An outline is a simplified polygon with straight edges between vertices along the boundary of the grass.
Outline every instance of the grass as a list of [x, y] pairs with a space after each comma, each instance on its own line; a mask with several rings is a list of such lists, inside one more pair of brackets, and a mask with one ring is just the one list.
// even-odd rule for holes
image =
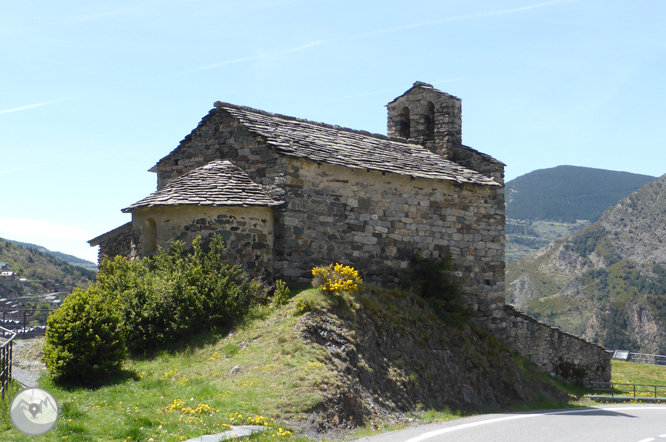
[[[357, 297], [329, 297], [313, 289], [298, 292], [284, 307], [261, 307], [251, 312], [245, 321], [230, 331], [214, 331], [196, 336], [171, 350], [152, 355], [127, 359], [123, 376], [105, 380], [93, 388], [69, 388], [54, 384], [45, 376], [39, 383], [54, 394], [61, 408], [61, 416], [55, 429], [39, 440], [50, 441], [180, 441], [199, 436], [225, 431], [230, 425], [257, 424], [266, 426], [266, 436], [256, 434], [252, 439], [303, 441], [308, 439], [292, 434], [288, 423], [311, 417], [310, 412], [322, 403], [325, 392], [339, 387], [340, 380], [328, 350], [320, 346], [307, 344], [301, 339], [298, 323], [301, 313], [337, 305], [339, 313], [354, 317], [352, 310], [361, 308], [392, 321], [398, 329], [406, 324], [424, 319], [423, 313], [429, 311], [422, 300], [416, 298], [414, 309], [400, 308], [393, 300], [407, 295], [398, 291], [379, 290], [364, 285]], [[461, 411], [416, 409], [410, 416], [418, 423], [449, 421], [465, 415]], [[26, 441], [34, 439], [17, 432], [8, 421], [5, 403], [5, 412], [0, 405], [0, 441]], [[374, 422], [355, 431], [350, 437], [362, 437], [407, 426]], [[543, 399], [514, 409], [531, 410], [568, 406]], [[524, 380], [529, 382], [532, 376], [542, 376], [526, 361], [522, 361]]]
[[[324, 362], [331, 356], [320, 346], [307, 346], [301, 339], [297, 339], [296, 312], [293, 301], [282, 308], [261, 307], [240, 326], [226, 334], [212, 332], [197, 336], [195, 341], [182, 344], [179, 348], [150, 357], [132, 358], [126, 361], [124, 375], [94, 388], [69, 388], [53, 384], [48, 378], [40, 378], [40, 385], [53, 393], [60, 405], [61, 415], [56, 428], [39, 439], [46, 441], [178, 441], [202, 435], [218, 433], [238, 424], [258, 424], [268, 427], [263, 438], [299, 440], [288, 432], [286, 425], [279, 423], [292, 418], [301, 418], [322, 401], [322, 393], [336, 382], [336, 373]], [[14, 429], [0, 408], [0, 424], [5, 431], [0, 432], [0, 441], [23, 441], [34, 440]], [[315, 302], [321, 302], [313, 292], [299, 295]]]
[[666, 366], [661, 366], [612, 360], [612, 382], [628, 384], [655, 385], [662, 385], [666, 386]]

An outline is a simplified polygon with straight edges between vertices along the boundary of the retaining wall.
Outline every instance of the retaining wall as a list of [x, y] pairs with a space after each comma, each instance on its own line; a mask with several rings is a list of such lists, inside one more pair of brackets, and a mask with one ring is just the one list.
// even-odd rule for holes
[[545, 324], [517, 310], [512, 305], [505, 305], [504, 310], [506, 314], [506, 340], [510, 349], [518, 352], [524, 357], [536, 364], [540, 369], [567, 382], [580, 383], [587, 385], [594, 381], [609, 382], [611, 378], [611, 356], [603, 347], [591, 343], [571, 334]]

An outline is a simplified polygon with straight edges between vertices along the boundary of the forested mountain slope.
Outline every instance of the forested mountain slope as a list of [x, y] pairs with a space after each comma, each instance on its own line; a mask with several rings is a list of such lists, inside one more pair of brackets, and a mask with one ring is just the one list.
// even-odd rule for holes
[[666, 354], [666, 175], [647, 184], [606, 211], [598, 222], [541, 250], [533, 257], [509, 264], [507, 268], [507, 300], [530, 314], [550, 321], [571, 332], [610, 348], [623, 348], [638, 352]]
[[549, 169], [537, 170], [507, 182], [506, 187], [507, 218], [506, 233], [506, 262], [510, 263], [531, 256], [539, 249], [552, 242], [576, 232], [597, 221], [604, 211], [654, 178], [644, 175], [582, 167], [568, 166], [560, 166]]
[[655, 178], [651, 176], [592, 168], [563, 165], [548, 169], [536, 170], [506, 183], [507, 218], [526, 220], [544, 220], [573, 223], [579, 220], [597, 221], [605, 210]]
[[46, 253], [32, 248], [25, 248], [11, 241], [0, 238], [0, 261], [8, 264], [9, 270], [15, 272], [17, 279], [22, 278], [28, 279], [26, 283], [0, 283], [0, 297], [21, 296], [30, 293], [46, 292], [55, 287], [64, 291], [70, 291], [77, 287], [86, 287], [95, 279], [96, 275], [94, 271], [85, 269], [79, 266], [75, 266]]

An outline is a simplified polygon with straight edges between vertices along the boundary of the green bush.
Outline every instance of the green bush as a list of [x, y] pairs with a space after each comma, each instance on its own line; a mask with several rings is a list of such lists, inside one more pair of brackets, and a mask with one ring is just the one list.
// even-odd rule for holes
[[126, 353], [120, 318], [117, 312], [116, 303], [93, 286], [87, 290], [78, 289], [69, 295], [58, 309], [48, 318], [44, 356], [44, 361], [49, 369], [52, 377], [56, 382], [77, 383], [85, 383], [120, 371]]
[[450, 321], [465, 320], [470, 314], [468, 309], [463, 303], [463, 293], [458, 283], [451, 277], [451, 273], [455, 270], [450, 253], [441, 259], [435, 258], [421, 258], [417, 253], [410, 258], [410, 263], [402, 278], [402, 286], [425, 299], [437, 315], [441, 318]]
[[201, 238], [194, 239], [191, 252], [185, 253], [183, 242], [174, 242], [169, 253], [162, 252], [140, 261], [129, 261], [119, 257], [102, 263], [98, 277], [98, 285], [103, 292], [117, 299], [130, 351], [137, 351], [164, 348], [176, 340], [212, 327], [227, 326], [240, 317], [255, 303], [267, 301], [267, 288], [258, 281], [252, 281], [240, 267], [224, 264], [223, 255], [224, 248], [221, 238], [216, 236], [211, 240], [208, 253], [204, 253]]
[[227, 326], [243, 316], [256, 302], [268, 302], [267, 289], [260, 281], [251, 280], [241, 268], [223, 262], [223, 241], [217, 236], [211, 240], [209, 253], [204, 253], [201, 238], [194, 239], [191, 252], [185, 253], [183, 242], [174, 242], [169, 253], [161, 251], [154, 257], [133, 261], [120, 257], [103, 260], [95, 283], [86, 291], [78, 290], [68, 296], [62, 306], [52, 314], [48, 321], [44, 359], [54, 379], [60, 382], [83, 383], [119, 371], [127, 350], [144, 351], [167, 347], [177, 340], [213, 327]]

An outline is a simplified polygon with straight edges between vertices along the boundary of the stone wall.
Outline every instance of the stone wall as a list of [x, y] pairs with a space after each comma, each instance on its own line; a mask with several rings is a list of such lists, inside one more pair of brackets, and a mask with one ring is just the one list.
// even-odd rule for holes
[[253, 181], [270, 189], [275, 183], [275, 179], [279, 174], [274, 171], [278, 161], [279, 156], [265, 141], [250, 133], [237, 122], [229, 113], [222, 110], [213, 109], [209, 113], [189, 135], [180, 142], [180, 150], [171, 153], [160, 161], [152, 170], [158, 174], [158, 190], [179, 176], [218, 159], [228, 160], [243, 170]]
[[504, 190], [501, 186], [463, 185], [365, 169], [353, 169], [281, 155], [261, 137], [249, 133], [224, 109], [214, 109], [205, 117], [197, 128], [181, 142], [180, 149], [163, 158], [153, 170], [158, 173], [158, 186], [162, 187], [175, 178], [214, 159], [226, 159], [243, 169], [253, 181], [263, 185], [275, 196], [287, 202], [286, 206], [275, 209], [274, 275], [291, 283], [305, 284], [310, 282], [312, 266], [337, 262], [352, 265], [361, 271], [366, 281], [379, 284], [394, 284], [412, 256], [417, 251], [424, 257], [436, 257], [451, 253], [466, 291], [468, 304], [478, 313], [480, 325], [500, 333], [504, 326]]
[[542, 323], [531, 317], [518, 311], [511, 305], [504, 306], [507, 321], [506, 340], [510, 349], [518, 351], [522, 356], [536, 364], [541, 370], [558, 377], [568, 382], [576, 382], [588, 385], [594, 381], [609, 382], [611, 378], [611, 356], [603, 347], [588, 342], [578, 337]]
[[273, 209], [266, 207], [243, 207], [159, 206], [136, 209], [133, 215], [134, 246], [141, 257], [150, 254], [144, 241], [150, 224], [147, 220], [152, 219], [157, 229], [155, 246], [168, 250], [171, 243], [177, 240], [185, 242], [187, 250], [196, 236], [201, 236], [204, 241], [216, 234], [220, 235], [225, 242], [226, 249], [225, 258], [231, 263], [239, 263], [253, 276], [272, 278], [273, 258]]
[[412, 256], [417, 252], [424, 257], [441, 257], [450, 252], [467, 295], [467, 302], [477, 313], [481, 325], [500, 334], [504, 326], [504, 210], [503, 189], [497, 186], [459, 185], [444, 181], [428, 180], [364, 169], [353, 169], [301, 159], [284, 157], [284, 186], [286, 207], [276, 211], [275, 261], [276, 271], [288, 281], [306, 283], [312, 279], [310, 271], [313, 266], [338, 262], [352, 265], [360, 271], [365, 281], [382, 285], [395, 284]]
[[97, 238], [90, 241], [91, 246], [99, 245], [98, 258], [98, 265], [101, 264], [102, 260], [107, 257], [111, 258], [118, 256], [130, 257], [134, 256], [132, 246], [132, 223], [129, 222]]

